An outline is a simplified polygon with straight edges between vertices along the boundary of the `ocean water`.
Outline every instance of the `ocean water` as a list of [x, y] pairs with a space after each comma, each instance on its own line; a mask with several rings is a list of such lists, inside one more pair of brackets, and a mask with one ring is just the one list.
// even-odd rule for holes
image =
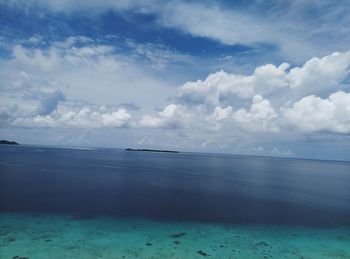
[[18, 146], [0, 146], [0, 258], [206, 258], [350, 258], [350, 162], [271, 158], [208, 154], [135, 152], [109, 149], [79, 149]]

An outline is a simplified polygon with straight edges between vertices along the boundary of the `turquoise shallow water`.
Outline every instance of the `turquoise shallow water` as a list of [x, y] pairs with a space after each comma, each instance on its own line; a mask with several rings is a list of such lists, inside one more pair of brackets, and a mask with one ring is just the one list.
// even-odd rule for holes
[[0, 213], [0, 258], [7, 258], [98, 258], [319, 258], [350, 258], [350, 227], [342, 227], [322, 229], [321, 228], [262, 225], [207, 224], [184, 222], [171, 222], [151, 221], [140, 218], [112, 218], [108, 217], [90, 218], [73, 217], [68, 215], [47, 214], [9, 213]]

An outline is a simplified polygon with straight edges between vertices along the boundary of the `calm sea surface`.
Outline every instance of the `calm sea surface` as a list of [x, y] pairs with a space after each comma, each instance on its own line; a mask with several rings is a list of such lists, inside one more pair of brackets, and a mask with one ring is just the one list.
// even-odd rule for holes
[[[108, 258], [138, 257], [149, 258], [199, 258], [210, 255], [214, 258], [244, 258], [237, 253], [252, 253], [249, 258], [267, 258], [262, 253], [254, 257], [254, 249], [264, 248], [266, 255], [273, 257], [273, 241], [268, 242], [257, 239], [251, 245], [259, 248], [251, 247], [236, 243], [236, 249], [231, 249], [230, 232], [237, 237], [237, 230], [243, 238], [245, 230], [247, 240], [253, 240], [255, 233], [262, 233], [271, 237], [272, 231], [282, 239], [286, 232], [292, 235], [290, 229], [301, 230], [305, 235], [305, 228], [328, 234], [337, 229], [342, 229], [333, 235], [331, 241], [323, 241], [329, 245], [333, 242], [338, 250], [330, 248], [317, 258], [349, 258], [350, 252], [339, 248], [343, 244], [350, 244], [350, 162], [340, 162], [206, 154], [133, 152], [121, 150], [52, 148], [21, 146], [0, 146], [0, 223], [3, 233], [3, 243], [0, 247], [0, 255], [19, 256], [17, 251], [36, 256], [32, 258], [46, 258], [45, 249], [40, 255], [35, 253], [43, 248], [43, 244], [30, 243], [23, 241], [37, 242], [32, 233], [42, 232], [37, 224], [47, 225], [46, 229], [64, 229], [66, 219], [74, 222], [78, 221], [82, 229], [94, 226], [96, 233], [89, 229], [89, 237], [99, 240], [95, 245], [96, 249], [103, 238], [95, 236], [99, 227], [109, 229], [115, 224], [133, 229], [134, 224], [141, 226], [139, 232], [128, 232], [133, 234], [129, 244], [137, 242], [135, 238], [142, 230], [150, 241], [140, 250], [129, 248], [118, 256], [100, 254]], [[187, 233], [188, 229], [205, 232], [212, 231], [203, 229], [220, 225], [221, 236], [229, 235], [226, 239], [218, 242], [216, 250], [208, 244], [192, 251], [185, 247], [186, 240], [190, 243], [191, 233]], [[152, 251], [156, 248], [155, 239], [148, 236], [155, 232], [162, 233], [175, 243], [171, 248]], [[60, 249], [57, 242], [56, 253], [51, 254], [51, 258], [71, 258], [68, 247]], [[301, 253], [302, 248], [298, 246], [295, 251], [284, 251], [284, 258], [295, 258], [292, 253]], [[226, 247], [230, 247], [230, 255], [226, 254], [214, 255]], [[322, 234], [312, 233], [315, 243]], [[20, 236], [11, 238], [17, 240], [23, 239], [22, 243], [9, 239], [16, 234]], [[84, 236], [77, 239], [84, 243], [88, 237]], [[18, 228], [19, 222], [27, 222], [24, 227]], [[48, 244], [52, 244], [54, 238], [46, 238]], [[92, 259], [100, 256], [90, 254]], [[80, 246], [80, 251], [89, 251]], [[28, 251], [27, 246], [32, 246], [32, 250]], [[119, 219], [116, 224], [110, 222]], [[152, 232], [149, 228], [155, 224]], [[184, 244], [181, 250], [180, 241]], [[91, 222], [84, 227], [86, 221]], [[33, 248], [37, 244], [37, 251]]]

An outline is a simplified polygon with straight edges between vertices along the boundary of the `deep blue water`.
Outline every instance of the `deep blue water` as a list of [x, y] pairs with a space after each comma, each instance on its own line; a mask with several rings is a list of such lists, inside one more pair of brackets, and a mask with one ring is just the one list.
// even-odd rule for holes
[[350, 224], [350, 162], [306, 160], [206, 154], [133, 152], [121, 150], [103, 149], [81, 150], [77, 149], [18, 146], [0, 146], [0, 212], [70, 213], [79, 217], [91, 217], [103, 215], [114, 216], [130, 216], [145, 217], [158, 220], [177, 220], [242, 224], [246, 223], [300, 225], [327, 227]]

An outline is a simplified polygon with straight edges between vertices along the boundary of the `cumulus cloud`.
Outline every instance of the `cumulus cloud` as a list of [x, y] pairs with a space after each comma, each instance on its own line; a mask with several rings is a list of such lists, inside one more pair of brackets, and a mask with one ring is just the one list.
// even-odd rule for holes
[[290, 83], [290, 87], [296, 91], [300, 91], [304, 94], [317, 93], [321, 93], [324, 91], [331, 90], [333, 91], [340, 87], [342, 82], [346, 79], [349, 74], [350, 68], [350, 51], [348, 51], [343, 53], [335, 52], [333, 54], [320, 58], [315, 57], [309, 60], [301, 67], [296, 67], [290, 70], [290, 71], [286, 77]]
[[141, 119], [139, 123], [139, 127], [152, 128], [176, 128], [183, 127], [187, 116], [189, 116], [185, 109], [180, 105], [172, 104], [168, 104], [162, 111], [158, 112], [158, 114], [154, 116], [148, 115], [144, 115]]
[[273, 95], [278, 95], [276, 101], [280, 101], [281, 95], [285, 100], [290, 99], [294, 100], [311, 93], [330, 93], [335, 90], [344, 87], [343, 81], [348, 77], [350, 64], [350, 51], [342, 53], [336, 52], [328, 56], [321, 58], [313, 58], [300, 67], [295, 67], [289, 70], [291, 64], [283, 63], [278, 66], [271, 64], [260, 66], [256, 68], [253, 74], [249, 75], [232, 74], [222, 71], [210, 74], [205, 80], [189, 81], [179, 88], [177, 94], [177, 99], [190, 105], [200, 105], [215, 106], [221, 103], [230, 105], [238, 99], [246, 99], [258, 95], [266, 96]]
[[204, 81], [200, 80], [186, 83], [178, 89], [177, 96], [178, 99], [188, 104], [202, 104], [210, 106], [215, 106], [225, 99], [229, 99], [231, 97], [246, 98], [252, 96], [253, 92], [251, 81], [250, 77], [240, 75], [230, 74], [223, 71], [220, 71], [209, 75]]
[[[28, 48], [21, 45], [13, 46], [13, 58], [7, 61], [6, 72], [0, 86], [8, 91], [1, 97], [3, 106], [2, 118], [11, 121], [7, 111], [11, 107], [16, 106], [16, 112], [13, 116], [13, 126], [31, 126], [94, 127], [126, 127], [182, 129], [199, 128], [205, 131], [221, 132], [223, 135], [234, 132], [244, 132], [257, 133], [262, 132], [277, 133], [292, 125], [295, 130], [304, 132], [325, 131], [340, 133], [349, 133], [349, 127], [347, 119], [349, 98], [346, 92], [333, 92], [348, 88], [346, 80], [349, 76], [350, 52], [337, 52], [322, 58], [312, 58], [299, 67], [293, 67], [287, 63], [277, 65], [269, 64], [258, 66], [250, 76], [221, 71], [210, 74], [203, 80], [189, 81], [178, 87], [174, 96], [170, 90], [166, 94], [162, 93], [163, 86], [158, 82], [153, 92], [154, 81], [141, 74], [136, 64], [127, 57], [118, 54], [112, 46], [99, 44], [87, 37], [70, 37], [63, 41], [53, 42], [43, 49], [35, 47]], [[145, 92], [145, 86], [148, 92], [163, 96], [170, 96], [171, 104], [164, 102], [163, 109], [154, 114], [149, 110], [160, 104], [154, 102], [158, 99], [149, 93], [149, 101], [139, 99], [135, 92]], [[93, 106], [85, 105], [71, 109], [68, 104], [70, 100], [82, 100], [88, 103], [114, 103], [115, 110], [97, 108]], [[150, 45], [135, 46], [135, 51], [147, 56], [151, 54]], [[120, 103], [128, 104], [133, 103], [142, 104], [142, 108], [132, 105], [115, 105], [116, 100]], [[131, 63], [131, 69], [123, 66]], [[132, 116], [127, 110], [131, 110], [136, 116]], [[322, 99], [326, 95], [330, 98]], [[147, 102], [149, 107], [145, 109]]]
[[[243, 142], [274, 135], [282, 138], [288, 134], [302, 135], [317, 132], [344, 134], [350, 134], [350, 97], [348, 80], [350, 72], [350, 52], [337, 52], [321, 58], [312, 58], [299, 67], [284, 62], [280, 65], [268, 64], [259, 66], [250, 74], [242, 74], [220, 71], [209, 74], [205, 79], [187, 81], [176, 89], [149, 72], [137, 62], [138, 58], [120, 54], [116, 48], [85, 37], [72, 37], [60, 42], [52, 42], [45, 47], [17, 45], [13, 47], [12, 57], [6, 60], [0, 59], [2, 69], [0, 87], [3, 93], [0, 97], [0, 122], [8, 127], [43, 128], [132, 128], [141, 132], [145, 127], [158, 132], [176, 132], [174, 139], [181, 141], [183, 147], [187, 145], [204, 149], [214, 145], [225, 148], [234, 142], [236, 148], [244, 146]], [[154, 46], [144, 45], [132, 52], [157, 64], [158, 52], [153, 57], [150, 49]], [[273, 155], [290, 155], [288, 149], [278, 148], [263, 150]], [[250, 147], [250, 152], [260, 152], [259, 144], [254, 144], [257, 148]], [[153, 144], [158, 142], [156, 133], [152, 137]], [[164, 64], [161, 59], [160, 66]]]
[[232, 114], [233, 108], [230, 106], [226, 106], [228, 107], [223, 108], [219, 106], [215, 107], [213, 115], [213, 116], [216, 121], [220, 121], [226, 119]]
[[279, 128], [278, 127], [273, 120], [278, 116], [274, 109], [268, 100], [259, 95], [253, 97], [251, 106], [249, 112], [245, 109], [240, 109], [234, 113], [233, 118], [237, 124], [236, 125], [241, 128], [247, 131], [262, 132], [266, 131], [269, 132], [278, 132]]
[[[168, 125], [174, 125], [185, 128], [194, 127], [209, 129], [225, 134], [229, 132], [276, 133], [290, 131], [292, 126], [296, 132], [307, 132], [324, 131], [338, 133], [349, 133], [349, 113], [350, 101], [348, 97], [349, 93], [338, 91], [349, 87], [346, 81], [350, 73], [350, 51], [341, 53], [337, 52], [322, 58], [313, 58], [305, 62], [303, 66], [291, 68], [291, 64], [283, 63], [278, 66], [269, 64], [257, 67], [252, 75], [231, 74], [223, 71], [210, 74], [206, 79], [187, 82], [179, 87], [174, 98], [175, 102], [164, 109], [167, 113], [160, 112], [157, 116], [145, 115], [142, 119], [140, 125], [151, 127], [164, 127]], [[330, 95], [327, 100], [317, 96]], [[185, 114], [192, 120], [183, 120]], [[180, 106], [181, 112], [177, 111]], [[309, 93], [316, 94], [308, 96]], [[251, 99], [251, 104], [247, 103]]]
[[331, 94], [327, 99], [323, 99], [314, 95], [307, 96], [296, 102], [295, 102], [291, 108], [282, 109], [284, 116], [288, 123], [301, 130], [306, 132], [319, 131], [326, 131], [340, 133], [350, 133], [350, 93], [346, 93], [341, 91]]

